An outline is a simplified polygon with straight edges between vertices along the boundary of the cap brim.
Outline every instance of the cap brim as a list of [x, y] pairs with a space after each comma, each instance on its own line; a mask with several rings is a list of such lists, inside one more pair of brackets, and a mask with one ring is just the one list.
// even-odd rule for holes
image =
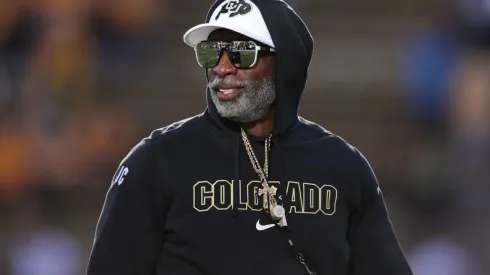
[[[229, 24], [211, 23], [205, 23], [196, 26], [190, 29], [185, 33], [183, 38], [185, 43], [191, 47], [195, 47], [199, 43], [208, 39], [209, 35], [214, 31], [218, 29], [227, 29], [239, 33], [257, 41], [261, 42], [267, 45], [271, 42], [264, 41], [255, 35], [237, 26], [233, 27], [229, 26]], [[274, 45], [269, 45], [272, 46]]]
[[221, 28], [225, 28], [224, 27], [219, 25], [220, 24], [216, 24], [204, 23], [206, 24], [201, 24], [194, 27], [188, 30], [184, 35], [184, 42], [188, 45], [192, 47], [194, 47], [199, 43], [208, 39], [209, 35], [214, 31]]

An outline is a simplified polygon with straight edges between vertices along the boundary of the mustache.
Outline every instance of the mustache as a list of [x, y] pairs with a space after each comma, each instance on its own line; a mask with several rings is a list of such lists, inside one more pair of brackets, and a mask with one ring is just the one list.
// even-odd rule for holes
[[249, 85], [250, 85], [250, 81], [242, 81], [234, 80], [227, 78], [220, 78], [217, 76], [216, 76], [208, 83], [208, 87], [211, 89], [217, 89], [218, 86], [222, 84], [233, 86], [240, 86], [245, 87]]

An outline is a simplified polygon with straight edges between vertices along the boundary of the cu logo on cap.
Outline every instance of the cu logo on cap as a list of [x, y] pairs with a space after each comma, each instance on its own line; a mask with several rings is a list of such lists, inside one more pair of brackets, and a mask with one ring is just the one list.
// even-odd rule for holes
[[229, 12], [229, 17], [233, 17], [237, 15], [244, 15], [250, 12], [252, 8], [252, 6], [244, 0], [232, 0], [225, 4], [217, 15], [215, 19], [217, 21], [221, 14], [228, 14]]

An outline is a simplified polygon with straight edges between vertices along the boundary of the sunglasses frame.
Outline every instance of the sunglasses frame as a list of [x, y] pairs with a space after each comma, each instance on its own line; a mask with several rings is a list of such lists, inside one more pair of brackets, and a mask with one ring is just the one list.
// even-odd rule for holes
[[[262, 46], [258, 45], [255, 41], [243, 40], [238, 40], [236, 41], [227, 42], [225, 41], [202, 41], [197, 44], [194, 48], [198, 65], [205, 69], [211, 69], [217, 66], [221, 59], [223, 51], [230, 52], [230, 47], [236, 43], [249, 43], [255, 45], [255, 52], [254, 59], [253, 63], [249, 66], [245, 67], [237, 67], [234, 62], [231, 62], [233, 66], [237, 69], [248, 69], [252, 68], [256, 65], [260, 51], [271, 52], [275, 52], [275, 48], [267, 46]], [[212, 67], [205, 67], [200, 64], [198, 56], [198, 47], [203, 43], [217, 43], [217, 50], [219, 50], [218, 57], [216, 64]]]

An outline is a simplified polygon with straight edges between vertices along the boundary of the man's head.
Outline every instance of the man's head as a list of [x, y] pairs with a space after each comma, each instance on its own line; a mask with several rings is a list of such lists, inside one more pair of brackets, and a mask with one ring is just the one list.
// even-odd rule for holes
[[[209, 81], [208, 85], [214, 105], [221, 116], [240, 123], [245, 123], [259, 120], [269, 113], [276, 96], [275, 79], [275, 57], [272, 52], [258, 51], [256, 63], [251, 68], [241, 68], [240, 53], [232, 51], [223, 50], [215, 67], [206, 69]], [[251, 41], [251, 39], [235, 32], [224, 29], [220, 29], [213, 32], [209, 37], [209, 41], [225, 42], [242, 41]]]
[[[216, 118], [227, 117], [240, 122], [261, 119], [273, 106], [274, 116], [265, 116], [273, 119], [273, 133], [279, 135], [289, 130], [299, 119], [298, 114], [300, 101], [307, 81], [308, 71], [313, 52], [314, 41], [307, 27], [295, 11], [284, 0], [216, 0], [211, 6], [206, 16], [205, 22], [191, 28], [184, 34], [183, 39], [186, 44], [196, 49], [196, 56], [200, 65], [206, 68], [212, 88], [216, 88], [213, 81], [220, 83], [225, 89], [233, 85], [247, 88], [241, 90], [239, 94], [229, 95], [233, 100], [225, 101], [215, 89], [208, 89], [208, 112], [215, 120], [219, 124], [223, 125], [222, 121]], [[259, 43], [246, 43], [240, 42], [228, 43], [208, 42], [212, 40], [228, 41], [245, 40], [251, 40]], [[201, 41], [206, 41], [201, 48], [198, 47]], [[224, 126], [234, 127], [226, 122]], [[248, 52], [243, 49], [253, 49]], [[271, 122], [265, 118], [264, 122]]]
[[262, 119], [271, 111], [271, 107], [276, 97], [274, 44], [260, 11], [253, 2], [246, 0], [228, 0], [222, 2], [210, 15], [208, 23], [199, 25], [189, 30], [184, 36], [184, 41], [189, 45], [195, 48], [198, 63], [207, 70], [209, 92], [212, 100], [219, 114], [223, 117], [241, 123], [253, 122]]

